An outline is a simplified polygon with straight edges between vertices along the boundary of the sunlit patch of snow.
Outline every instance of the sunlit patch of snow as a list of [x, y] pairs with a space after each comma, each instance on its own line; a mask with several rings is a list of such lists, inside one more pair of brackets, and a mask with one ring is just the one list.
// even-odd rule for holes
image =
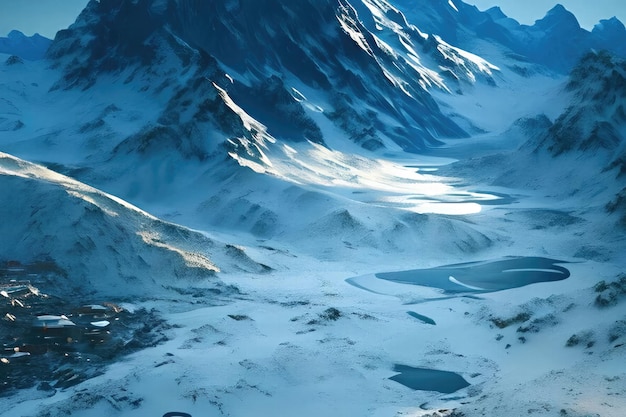
[[266, 173], [266, 166], [272, 167], [272, 163], [262, 148], [267, 149], [268, 143], [275, 143], [276, 139], [266, 132], [268, 128], [248, 114], [234, 102], [225, 90], [213, 83], [214, 87], [217, 89], [225, 104], [240, 117], [245, 127], [251, 134], [254, 138], [254, 141], [244, 137], [237, 139], [239, 143], [235, 144], [231, 138], [227, 140], [235, 146], [239, 145], [243, 146], [249, 158], [244, 157], [241, 153], [229, 152], [229, 156], [236, 160], [240, 165], [250, 168], [259, 173]]
[[302, 104], [307, 109], [316, 113], [324, 113], [324, 108], [316, 104], [310, 102], [308, 98], [300, 91], [294, 87], [291, 87], [292, 92], [291, 96], [295, 99], [294, 100]]
[[393, 47], [392, 47], [377, 36], [373, 35], [373, 37], [375, 41], [377, 46], [387, 54], [396, 59], [398, 58], [398, 54], [396, 52]]
[[220, 272], [220, 269], [207, 258], [199, 253], [195, 252], [186, 251], [163, 242], [162, 238], [157, 232], [144, 230], [136, 232], [146, 244], [166, 249], [179, 254], [185, 262], [188, 267], [195, 268], [202, 268], [216, 272]]
[[398, 24], [387, 17], [385, 13], [391, 10], [392, 11], [398, 13], [398, 10], [394, 8], [389, 3], [376, 0], [362, 0], [363, 4], [369, 9], [378, 25], [388, 28], [395, 32], [399, 32], [402, 31], [402, 27]]
[[[250, 168], [259, 173], [266, 173], [296, 184], [312, 186], [355, 200], [378, 206], [385, 206], [418, 213], [434, 213], [455, 215], [474, 214], [481, 211], [480, 201], [490, 201], [498, 198], [489, 194], [472, 192], [457, 188], [453, 184], [453, 179], [420, 172], [419, 168], [380, 158], [374, 159], [329, 149], [316, 143], [284, 145], [279, 149], [270, 150], [267, 157], [271, 163], [264, 166], [233, 155], [242, 165]], [[439, 163], [445, 163], [442, 159]]]
[[443, 79], [439, 74], [423, 65], [418, 54], [408, 40], [401, 36], [398, 39], [407, 51], [408, 60], [406, 60], [407, 64], [409, 65], [419, 74], [422, 87], [427, 91], [427, 87], [432, 87], [433, 85], [448, 92], [450, 92]]
[[[98, 206], [98, 203], [91, 197], [90, 196], [80, 192], [73, 190], [67, 190], [68, 194], [81, 199], [85, 201], [89, 202], [95, 206]], [[119, 213], [107, 207], [102, 207], [102, 210], [108, 215], [112, 217], [116, 217], [119, 216]]]
[[467, 68], [464, 61], [461, 57], [472, 63], [482, 72], [488, 75], [492, 75], [492, 70], [500, 71], [500, 68], [490, 63], [484, 59], [476, 55], [456, 47], [450, 45], [441, 39], [438, 35], [434, 35], [438, 44], [437, 48], [443, 56], [461, 67], [465, 67], [467, 70], [467, 74], [471, 79], [475, 80], [475, 76], [471, 70]]
[[[267, 172], [266, 166], [255, 161], [251, 159], [245, 158], [234, 152], [229, 152], [228, 155], [239, 163], [242, 167], [246, 167], [251, 169], [256, 172], [262, 174]], [[256, 148], [260, 153], [260, 150], [256, 144], [253, 144], [245, 139], [242, 140], [251, 146]], [[249, 153], [250, 157], [255, 155], [250, 152]], [[267, 159], [265, 160], [268, 161], [268, 165], [272, 163]]]
[[[350, 8], [353, 6], [341, 4], [339, 8], [339, 12], [336, 16], [339, 23], [344, 32], [349, 35], [354, 42], [365, 52], [372, 57], [374, 57], [374, 54], [371, 49], [364, 36], [358, 28], [357, 22], [350, 16], [350, 12], [348, 8]], [[351, 11], [355, 14], [354, 10]]]
[[260, 134], [259, 138], [263, 140], [259, 142], [265, 147], [265, 140], [274, 144], [276, 140], [271, 135], [267, 134], [267, 127], [248, 114], [240, 107], [236, 104], [224, 89], [220, 88], [217, 84], [213, 83], [213, 85], [216, 89], [224, 101], [224, 103], [240, 117], [246, 129], [252, 132], [257, 132]]
[[117, 212], [110, 206], [107, 200], [111, 200], [127, 209], [131, 210], [144, 216], [154, 219], [154, 216], [123, 200], [110, 194], [105, 193], [71, 178], [35, 164], [25, 161], [0, 151], [0, 173], [7, 175], [18, 176], [26, 178], [36, 178], [62, 185], [70, 195], [72, 195], [99, 207], [107, 213], [113, 216], [117, 216]]
[[394, 87], [398, 88], [405, 94], [410, 97], [412, 97], [412, 96], [405, 86], [409, 85], [403, 80], [393, 75], [389, 72], [386, 69], [382, 68], [383, 73], [386, 78], [391, 82]]

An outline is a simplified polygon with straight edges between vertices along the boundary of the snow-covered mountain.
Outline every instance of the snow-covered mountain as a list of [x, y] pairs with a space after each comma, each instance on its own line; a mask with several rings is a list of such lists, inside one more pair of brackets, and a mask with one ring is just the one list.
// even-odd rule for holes
[[[79, 82], [84, 89], [101, 73], [143, 73], [163, 71], [164, 63], [171, 65], [169, 78], [153, 83], [149, 90], [168, 90], [172, 93], [183, 94], [172, 90], [206, 88], [207, 100], [214, 100], [217, 92], [212, 83], [225, 90], [242, 109], [265, 125], [272, 136], [291, 140], [308, 140], [325, 143], [319, 124], [330, 121], [367, 149], [378, 149], [394, 142], [404, 150], [416, 151], [437, 143], [437, 137], [461, 137], [467, 134], [443, 115], [424, 87], [433, 85], [446, 89], [438, 63], [446, 62], [446, 71], [458, 78], [473, 79], [482, 74], [489, 78], [494, 67], [481, 60], [476, 60], [434, 40], [426, 57], [435, 64], [422, 63], [421, 55], [427, 43], [427, 36], [406, 22], [401, 13], [385, 2], [345, 2], [326, 0], [322, 2], [302, 1], [288, 5], [279, 1], [225, 3], [221, 2], [91, 2], [74, 25], [58, 34], [48, 55], [64, 70], [64, 79], [58, 86], [63, 89]], [[310, 89], [316, 92], [312, 103], [302, 102]], [[193, 55], [206, 66], [193, 71]], [[143, 23], [130, 29], [125, 20], [130, 18]], [[294, 16], [308, 16], [306, 26]], [[233, 79], [232, 85], [227, 81], [224, 71]]]
[[622, 226], [626, 224], [625, 179], [626, 171], [626, 60], [614, 58], [607, 52], [591, 53], [585, 56], [574, 69], [566, 88], [573, 98], [570, 106], [551, 124], [535, 152], [540, 152], [546, 148], [556, 157], [563, 155], [572, 154], [583, 160], [591, 159], [598, 168], [587, 173], [596, 176], [596, 181], [603, 176], [609, 177], [603, 183], [610, 184], [611, 201], [606, 203], [607, 211], [619, 213]]
[[[108, 1], [90, 3], [72, 27], [58, 33], [48, 55], [55, 69], [38, 87], [26, 86], [8, 91], [5, 116], [6, 151], [33, 160], [37, 160], [140, 205], [151, 204], [160, 214], [186, 217], [194, 227], [238, 228], [266, 238], [281, 235], [297, 237], [345, 213], [344, 191], [336, 188], [334, 177], [340, 174], [349, 188], [356, 187], [349, 200], [358, 206], [366, 199], [374, 198], [386, 207], [408, 205], [421, 213], [438, 204], [449, 205], [451, 187], [429, 192], [426, 199], [407, 200], [423, 193], [431, 179], [398, 166], [402, 175], [412, 178], [415, 185], [391, 192], [399, 176], [386, 174], [390, 166], [327, 148], [415, 152], [441, 143], [440, 138], [468, 135], [450, 117], [443, 114], [431, 93], [432, 89], [447, 95], [478, 84], [493, 87], [497, 68], [481, 58], [420, 32], [387, 2], [299, 2], [287, 6], [282, 2], [205, 3]], [[27, 122], [21, 111], [22, 89], [51, 90], [41, 96], [51, 123], [42, 129]], [[289, 202], [305, 195], [312, 205], [330, 198], [338, 203], [334, 209], [292, 219], [279, 215], [283, 195], [289, 195]], [[379, 179], [389, 197], [372, 197], [357, 191], [364, 186], [348, 179], [360, 176], [368, 183], [370, 174]], [[454, 190], [472, 207], [477, 197], [471, 190]], [[5, 67], [6, 77], [21, 80], [25, 69]], [[404, 223], [402, 210], [383, 226], [393, 230], [397, 222]], [[294, 15], [314, 16], [310, 25], [302, 26]], [[145, 23], [129, 30], [128, 18]], [[167, 207], [172, 198], [180, 202], [174, 210]], [[356, 222], [366, 233], [366, 220]], [[387, 198], [406, 202], [388, 204]]]
[[51, 44], [53, 40], [43, 37], [37, 33], [29, 37], [28, 37], [21, 32], [16, 30], [14, 30], [9, 33], [7, 37], [0, 37], [0, 53], [12, 55], [28, 60], [38, 60], [44, 58], [47, 50]]
[[553, 194], [561, 198], [582, 197], [586, 202], [579, 209], [599, 212], [601, 216], [617, 212], [616, 222], [624, 226], [624, 179], [626, 155], [626, 71], [625, 60], [614, 57], [606, 51], [587, 53], [572, 71], [560, 94], [567, 99], [565, 109], [552, 120], [543, 114], [518, 120], [506, 134], [511, 137], [517, 137], [522, 144], [518, 149], [505, 155], [488, 156], [460, 164], [456, 169], [476, 169], [477, 164], [492, 168], [494, 160], [505, 161], [506, 168], [486, 169], [484, 174], [493, 184], [551, 189]]
[[[81, 384], [70, 374], [11, 394], [10, 415], [243, 415], [252, 414], [319, 415], [512, 416], [597, 415], [619, 417], [626, 405], [624, 357], [626, 289], [623, 222], [625, 202], [624, 27], [616, 18], [600, 22], [591, 33], [580, 28], [574, 16], [559, 5], [532, 26], [521, 25], [496, 8], [483, 12], [458, 0], [92, 0], [70, 28], [59, 32], [42, 62], [0, 55], [0, 262], [0, 300], [21, 312], [12, 265], [42, 261], [55, 266], [55, 275], [37, 278], [56, 294], [90, 304], [94, 298], [123, 302], [163, 319], [158, 342], [141, 344], [141, 351], [95, 371]], [[11, 385], [6, 367], [40, 363], [10, 344], [14, 316], [8, 314], [0, 329], [5, 351], [0, 352], [0, 383]], [[431, 385], [432, 376], [442, 377], [442, 385]]]
[[581, 28], [575, 16], [559, 3], [548, 11], [545, 17], [536, 21], [532, 26], [524, 25], [505, 15], [499, 7], [494, 7], [483, 12], [479, 11], [476, 7], [463, 2], [442, 0], [427, 2], [412, 0], [398, 0], [396, 3], [409, 19], [424, 31], [439, 35], [445, 40], [459, 47], [471, 50], [478, 48], [484, 49], [488, 57], [490, 48], [483, 45], [486, 40], [489, 45], [498, 44], [508, 49], [508, 59], [511, 66], [527, 61], [541, 65], [562, 73], [568, 73], [576, 64], [579, 59], [591, 49], [606, 49], [619, 56], [626, 57], [626, 27], [615, 17], [601, 21], [590, 31]]

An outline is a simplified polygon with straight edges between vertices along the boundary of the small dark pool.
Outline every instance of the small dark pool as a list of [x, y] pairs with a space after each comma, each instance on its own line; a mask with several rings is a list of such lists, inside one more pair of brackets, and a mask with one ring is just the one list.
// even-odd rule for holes
[[408, 311], [407, 314], [422, 322], [423, 323], [432, 325], [436, 325], [436, 322], [431, 318], [427, 316], [417, 313], [413, 311]]
[[453, 393], [470, 385], [461, 375], [453, 372], [422, 368], [416, 368], [404, 365], [394, 365], [394, 371], [400, 373], [390, 378], [390, 379], [399, 383], [411, 389], [425, 391], [434, 391], [447, 394]]
[[516, 288], [537, 283], [558, 281], [566, 279], [570, 276], [569, 270], [556, 264], [562, 264], [567, 262], [541, 257], [511, 257], [503, 259], [447, 265], [433, 268], [374, 274], [377, 278], [395, 282], [442, 289], [447, 293], [484, 293]]

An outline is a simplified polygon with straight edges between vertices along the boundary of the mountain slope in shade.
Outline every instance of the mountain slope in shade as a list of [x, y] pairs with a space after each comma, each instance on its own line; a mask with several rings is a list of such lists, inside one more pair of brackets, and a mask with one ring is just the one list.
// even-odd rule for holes
[[[67, 30], [59, 32], [48, 55], [66, 73], [59, 88], [72, 87], [87, 88], [102, 74], [115, 74], [128, 69], [136, 75], [158, 73], [172, 50], [180, 54], [181, 63], [171, 69], [181, 85], [195, 90], [194, 83], [202, 82], [189, 70], [190, 58], [198, 55], [203, 62], [214, 61], [222, 74], [211, 72], [202, 75], [226, 91], [236, 104], [267, 127], [270, 134], [280, 139], [326, 143], [319, 126], [330, 121], [354, 141], [371, 150], [392, 147], [414, 152], [439, 143], [438, 137], [466, 137], [466, 132], [442, 114], [426, 87], [447, 89], [445, 81], [461, 79], [470, 84], [479, 79], [489, 80], [496, 67], [421, 33], [387, 2], [330, 0], [289, 3], [272, 0], [257, 2], [131, 1], [110, 0], [90, 3], [76, 22]], [[303, 103], [297, 92], [308, 96], [307, 91], [316, 91], [316, 105]], [[149, 90], [164, 91], [162, 81]], [[229, 74], [233, 82], [224, 82], [224, 73]], [[298, 16], [308, 16], [304, 25]], [[129, 19], [142, 24], [127, 25]]]
[[512, 152], [501, 153], [458, 163], [455, 167], [459, 175], [472, 171], [476, 173], [476, 177], [501, 186], [546, 190], [561, 202], [568, 201], [574, 211], [591, 215], [598, 230], [620, 237], [620, 229], [614, 230], [615, 222], [624, 226], [626, 217], [624, 198], [626, 181], [626, 61], [603, 51], [589, 53], [582, 58], [574, 69], [558, 94], [567, 102], [565, 109], [552, 120], [544, 114], [520, 119], [502, 136], [521, 143], [520, 147]]
[[[626, 141], [623, 135], [626, 131], [626, 60], [616, 58], [605, 52], [587, 53], [572, 72], [566, 89], [573, 97], [570, 106], [559, 116], [537, 149], [546, 148], [555, 156], [569, 152], [580, 152], [591, 156], [600, 151], [604, 151], [610, 165], [616, 164], [615, 157], [622, 158]], [[622, 173], [626, 171], [624, 166]]]
[[23, 59], [30, 60], [36, 60], [43, 59], [49, 47], [53, 41], [42, 36], [37, 33], [29, 37], [25, 36], [21, 31], [14, 30], [9, 33], [7, 37], [0, 37], [0, 53], [17, 56]]
[[571, 106], [555, 120], [539, 144], [537, 152], [546, 149], [557, 157], [561, 155], [574, 155], [582, 159], [594, 159], [600, 165], [592, 175], [597, 179], [604, 176], [610, 177], [606, 182], [613, 185], [608, 189], [612, 191], [611, 199], [606, 204], [606, 210], [618, 213], [622, 225], [626, 227], [626, 60], [616, 58], [605, 52], [587, 54], [572, 72], [567, 89], [573, 96]]

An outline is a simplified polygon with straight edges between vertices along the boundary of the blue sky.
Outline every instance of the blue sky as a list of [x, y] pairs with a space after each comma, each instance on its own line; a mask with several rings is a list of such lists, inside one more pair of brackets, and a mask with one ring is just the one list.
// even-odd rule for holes
[[0, 0], [0, 36], [6, 36], [11, 30], [16, 29], [21, 31], [29, 36], [38, 33], [49, 38], [53, 38], [57, 31], [61, 29], [66, 28], [73, 23], [80, 12], [88, 2], [88, 0]]
[[[6, 36], [11, 29], [18, 29], [29, 36], [37, 32], [52, 39], [57, 31], [70, 25], [89, 0], [0, 0], [0, 36]], [[466, 3], [473, 4], [482, 10], [498, 4], [506, 14], [525, 24], [532, 24], [535, 20], [544, 16], [558, 1], [575, 14], [583, 27], [590, 30], [600, 19], [616, 16], [626, 23], [626, 0], [465, 0]]]

